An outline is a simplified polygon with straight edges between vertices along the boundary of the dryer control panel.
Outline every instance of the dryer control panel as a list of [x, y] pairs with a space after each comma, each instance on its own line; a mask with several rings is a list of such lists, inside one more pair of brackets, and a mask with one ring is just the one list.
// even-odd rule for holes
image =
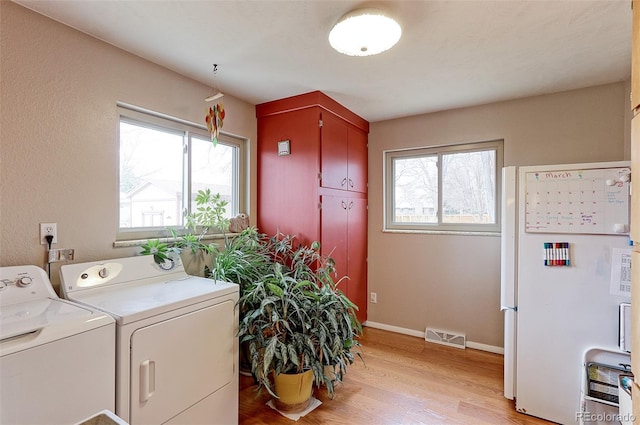
[[122, 285], [129, 285], [133, 282], [141, 282], [149, 280], [165, 281], [183, 279], [188, 276], [178, 256], [161, 264], [156, 264], [152, 255], [139, 256], [84, 263], [66, 264], [60, 268], [61, 282], [61, 295], [67, 299], [71, 293], [98, 288], [112, 288]]

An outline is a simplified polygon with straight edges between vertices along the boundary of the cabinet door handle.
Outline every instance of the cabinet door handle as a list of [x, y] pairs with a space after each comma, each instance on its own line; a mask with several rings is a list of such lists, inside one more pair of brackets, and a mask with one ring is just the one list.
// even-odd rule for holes
[[354, 203], [352, 200], [349, 204], [348, 208], [349, 210], [352, 209], [352, 208], [354, 204]]
[[343, 208], [344, 209], [346, 210], [347, 209], [347, 205], [345, 201], [343, 201], [345, 200], [341, 201], [341, 204]]
[[341, 185], [342, 186], [343, 186], [347, 183], [347, 179], [346, 177], [342, 180]]
[[354, 183], [352, 179], [347, 180], [349, 181], [349, 185], [352, 189], [354, 187]]

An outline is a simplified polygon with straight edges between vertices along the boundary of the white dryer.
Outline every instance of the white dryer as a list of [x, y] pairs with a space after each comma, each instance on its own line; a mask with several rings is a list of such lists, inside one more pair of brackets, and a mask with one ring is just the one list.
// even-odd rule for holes
[[236, 307], [239, 291], [236, 284], [187, 275], [182, 265], [175, 262], [167, 262], [160, 266], [155, 263], [152, 256], [139, 256], [79, 264], [61, 266], [61, 287], [66, 298], [108, 313], [116, 319], [116, 414], [132, 425], [187, 424], [238, 424], [238, 315]]
[[75, 423], [98, 411], [115, 409], [115, 320], [105, 313], [69, 302], [58, 298], [44, 270], [36, 266], [20, 266], [0, 267], [0, 424], [70, 424]]

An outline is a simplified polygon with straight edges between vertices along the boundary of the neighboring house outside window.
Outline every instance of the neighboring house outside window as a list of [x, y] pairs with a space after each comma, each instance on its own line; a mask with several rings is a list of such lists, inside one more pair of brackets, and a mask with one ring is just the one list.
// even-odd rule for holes
[[181, 229], [185, 222], [185, 216], [195, 208], [194, 200], [198, 191], [209, 189], [214, 193], [219, 193], [228, 203], [227, 216], [232, 217], [246, 210], [245, 200], [247, 193], [246, 181], [244, 177], [246, 140], [221, 133], [216, 146], [211, 142], [206, 127], [134, 108], [119, 106], [119, 185], [120, 191], [118, 240], [138, 239], [162, 236], [168, 236], [167, 227]]

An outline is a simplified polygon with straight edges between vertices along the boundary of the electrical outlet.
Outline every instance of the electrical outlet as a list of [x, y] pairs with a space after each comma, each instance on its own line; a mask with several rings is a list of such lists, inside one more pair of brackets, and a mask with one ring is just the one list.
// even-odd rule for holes
[[41, 244], [48, 245], [48, 243], [44, 236], [50, 235], [54, 236], [53, 237], [52, 244], [57, 243], [57, 223], [40, 223], [40, 238]]
[[370, 295], [370, 302], [374, 304], [377, 303], [377, 293], [375, 292], [371, 292]]

